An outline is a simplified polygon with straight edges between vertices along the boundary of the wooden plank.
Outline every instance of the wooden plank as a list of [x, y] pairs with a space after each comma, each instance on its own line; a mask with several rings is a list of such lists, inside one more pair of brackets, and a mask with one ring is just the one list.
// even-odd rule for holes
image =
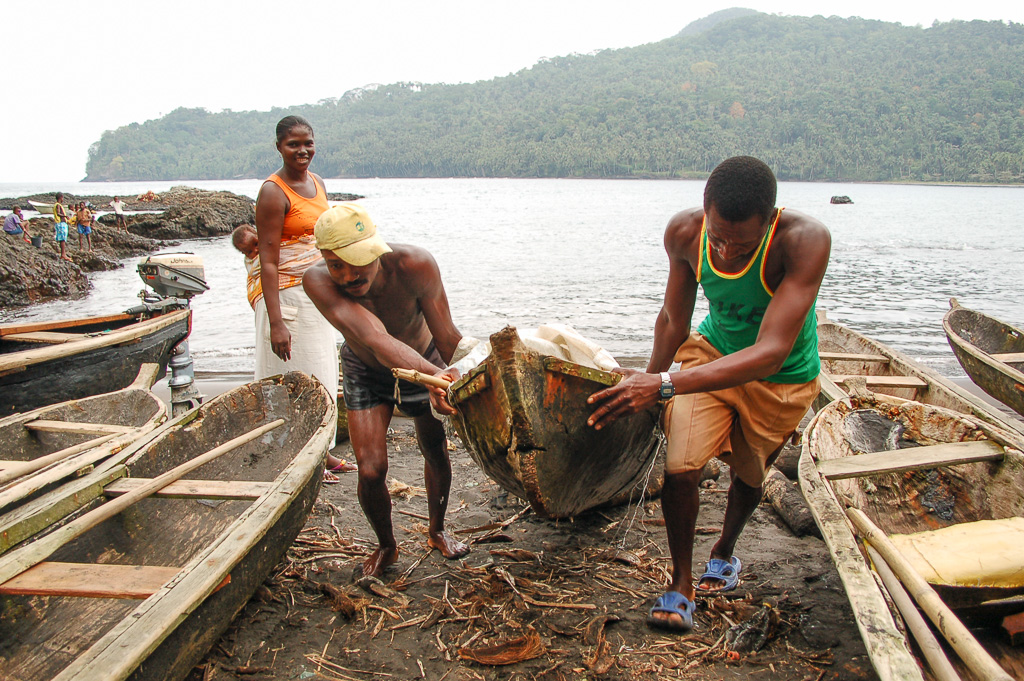
[[146, 599], [177, 575], [181, 568], [154, 566], [49, 562], [40, 563], [0, 585], [0, 594], [20, 595], [63, 596], [126, 599]]
[[1024, 352], [1018, 352], [1014, 353], [996, 353], [990, 355], [992, 358], [1005, 363], [1019, 363], [1024, 362]]
[[875, 362], [887, 363], [891, 360], [884, 355], [874, 354], [866, 354], [842, 352], [835, 352], [819, 351], [819, 358], [822, 360], [837, 361], [852, 361]]
[[57, 344], [84, 339], [89, 336], [84, 334], [42, 331], [12, 334], [4, 336], [4, 340], [26, 342], [49, 343]]
[[0, 484], [6, 483], [17, 478], [40, 470], [51, 464], [69, 457], [91, 448], [99, 446], [115, 438], [117, 434], [111, 434], [89, 440], [37, 458], [25, 461], [0, 461]]
[[107, 424], [85, 423], [37, 419], [24, 424], [25, 428], [36, 431], [90, 435], [124, 434], [136, 431], [138, 427]]
[[[271, 482], [203, 480], [182, 480], [173, 482], [155, 493], [153, 496], [169, 498], [195, 498], [237, 500], [252, 500], [257, 499], [273, 486]], [[116, 496], [130, 492], [150, 482], [151, 478], [121, 478], [104, 489], [107, 496]]]
[[922, 379], [912, 376], [867, 376], [845, 375], [830, 375], [830, 378], [836, 383], [844, 383], [851, 378], [864, 377], [867, 387], [916, 388], [923, 388], [928, 386], [928, 383]]
[[0, 326], [0, 338], [15, 334], [28, 333], [40, 331], [54, 331], [91, 325], [134, 320], [134, 316], [123, 314], [44, 322], [33, 322]]
[[816, 464], [820, 474], [830, 480], [860, 477], [909, 470], [921, 470], [973, 462], [1003, 459], [1004, 451], [1002, 446], [991, 440], [963, 442], [870, 453], [821, 461]]
[[0, 580], [5, 581], [11, 578], [44, 560], [66, 543], [80, 536], [88, 530], [170, 483], [183, 477], [189, 472], [220, 456], [241, 446], [284, 424], [287, 420], [280, 418], [272, 422], [256, 428], [188, 461], [177, 466], [129, 493], [110, 501], [33, 542], [13, 550], [0, 558]]

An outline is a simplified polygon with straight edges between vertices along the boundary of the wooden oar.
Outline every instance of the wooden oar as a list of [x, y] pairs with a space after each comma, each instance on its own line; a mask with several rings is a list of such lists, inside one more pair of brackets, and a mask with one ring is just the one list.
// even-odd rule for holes
[[160, 489], [181, 478], [189, 472], [246, 443], [255, 439], [285, 423], [285, 419], [278, 419], [233, 439], [154, 478], [144, 485], [103, 505], [47, 535], [7, 554], [0, 559], [0, 585], [8, 580], [45, 559], [66, 543]]
[[962, 681], [945, 654], [930, 628], [889, 566], [873, 547], [868, 545], [867, 550], [878, 574], [919, 646], [934, 676], [940, 681]]
[[414, 370], [399, 368], [394, 368], [391, 373], [397, 378], [405, 380], [429, 387], [437, 387], [446, 390], [450, 387], [451, 382], [441, 378]]
[[[39, 470], [55, 462], [100, 445], [118, 436], [118, 434], [114, 433], [89, 440], [35, 459], [13, 466], [0, 472], [0, 485], [22, 476]], [[0, 503], [0, 508], [5, 504]]]
[[882, 557], [921, 608], [973, 673], [986, 681], [1014, 681], [1012, 677], [989, 655], [955, 614], [941, 599], [931, 586], [923, 579], [889, 539], [887, 535], [880, 529], [859, 509], [849, 508], [847, 514], [862, 536]]

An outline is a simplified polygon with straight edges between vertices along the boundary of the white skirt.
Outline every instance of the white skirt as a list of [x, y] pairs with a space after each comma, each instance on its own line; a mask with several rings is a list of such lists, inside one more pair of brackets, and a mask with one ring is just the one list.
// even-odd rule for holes
[[334, 398], [338, 393], [339, 359], [334, 328], [319, 312], [299, 285], [279, 291], [282, 317], [291, 335], [291, 359], [285, 363], [271, 349], [269, 321], [264, 298], [260, 298], [255, 307], [256, 347], [255, 380], [291, 371], [301, 371], [317, 378]]

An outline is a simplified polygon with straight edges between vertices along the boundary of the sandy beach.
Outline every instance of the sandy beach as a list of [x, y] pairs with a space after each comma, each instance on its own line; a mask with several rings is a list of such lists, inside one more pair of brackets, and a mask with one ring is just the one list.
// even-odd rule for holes
[[[325, 485], [304, 530], [276, 569], [189, 678], [193, 681], [216, 679], [551, 679], [726, 679], [739, 678], [820, 680], [876, 679], [827, 550], [820, 538], [794, 536], [766, 502], [760, 506], [740, 540], [737, 552], [744, 564], [740, 589], [713, 599], [701, 599], [694, 632], [681, 636], [651, 629], [645, 624], [648, 608], [663, 590], [669, 564], [660, 504], [658, 499], [588, 513], [569, 522], [536, 518], [525, 504], [485, 477], [456, 438], [451, 441], [453, 484], [448, 515], [449, 527], [473, 548], [464, 560], [448, 561], [426, 547], [426, 506], [422, 465], [411, 419], [395, 417], [388, 440], [394, 524], [402, 555], [381, 581], [361, 580], [360, 564], [374, 546], [373, 535], [356, 502], [356, 474], [344, 474], [337, 484]], [[702, 566], [722, 524], [728, 477], [727, 468], [702, 488], [695, 561]], [[199, 377], [199, 387], [208, 397], [245, 380], [244, 376]], [[750, 652], [728, 652], [724, 643], [733, 624], [742, 632]], [[343, 441], [333, 452], [352, 461], [351, 444]]]

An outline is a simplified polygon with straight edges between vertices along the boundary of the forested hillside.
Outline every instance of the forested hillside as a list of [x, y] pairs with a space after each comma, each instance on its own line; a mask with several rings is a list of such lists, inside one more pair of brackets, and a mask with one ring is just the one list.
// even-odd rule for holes
[[335, 100], [267, 112], [209, 112], [199, 109], [179, 109], [162, 118], [108, 132], [90, 149], [87, 180], [210, 179], [265, 176], [278, 166], [272, 128], [285, 113], [301, 113], [313, 123], [319, 148], [314, 168], [325, 177], [503, 176], [508, 177], [685, 177], [703, 174], [728, 155], [751, 154], [768, 161], [782, 180], [1024, 182], [1024, 25], [981, 21], [941, 23], [926, 29], [858, 19], [783, 17], [755, 13], [716, 21], [700, 20], [672, 38], [638, 47], [554, 58], [505, 77], [463, 85], [401, 83], [347, 92]]

